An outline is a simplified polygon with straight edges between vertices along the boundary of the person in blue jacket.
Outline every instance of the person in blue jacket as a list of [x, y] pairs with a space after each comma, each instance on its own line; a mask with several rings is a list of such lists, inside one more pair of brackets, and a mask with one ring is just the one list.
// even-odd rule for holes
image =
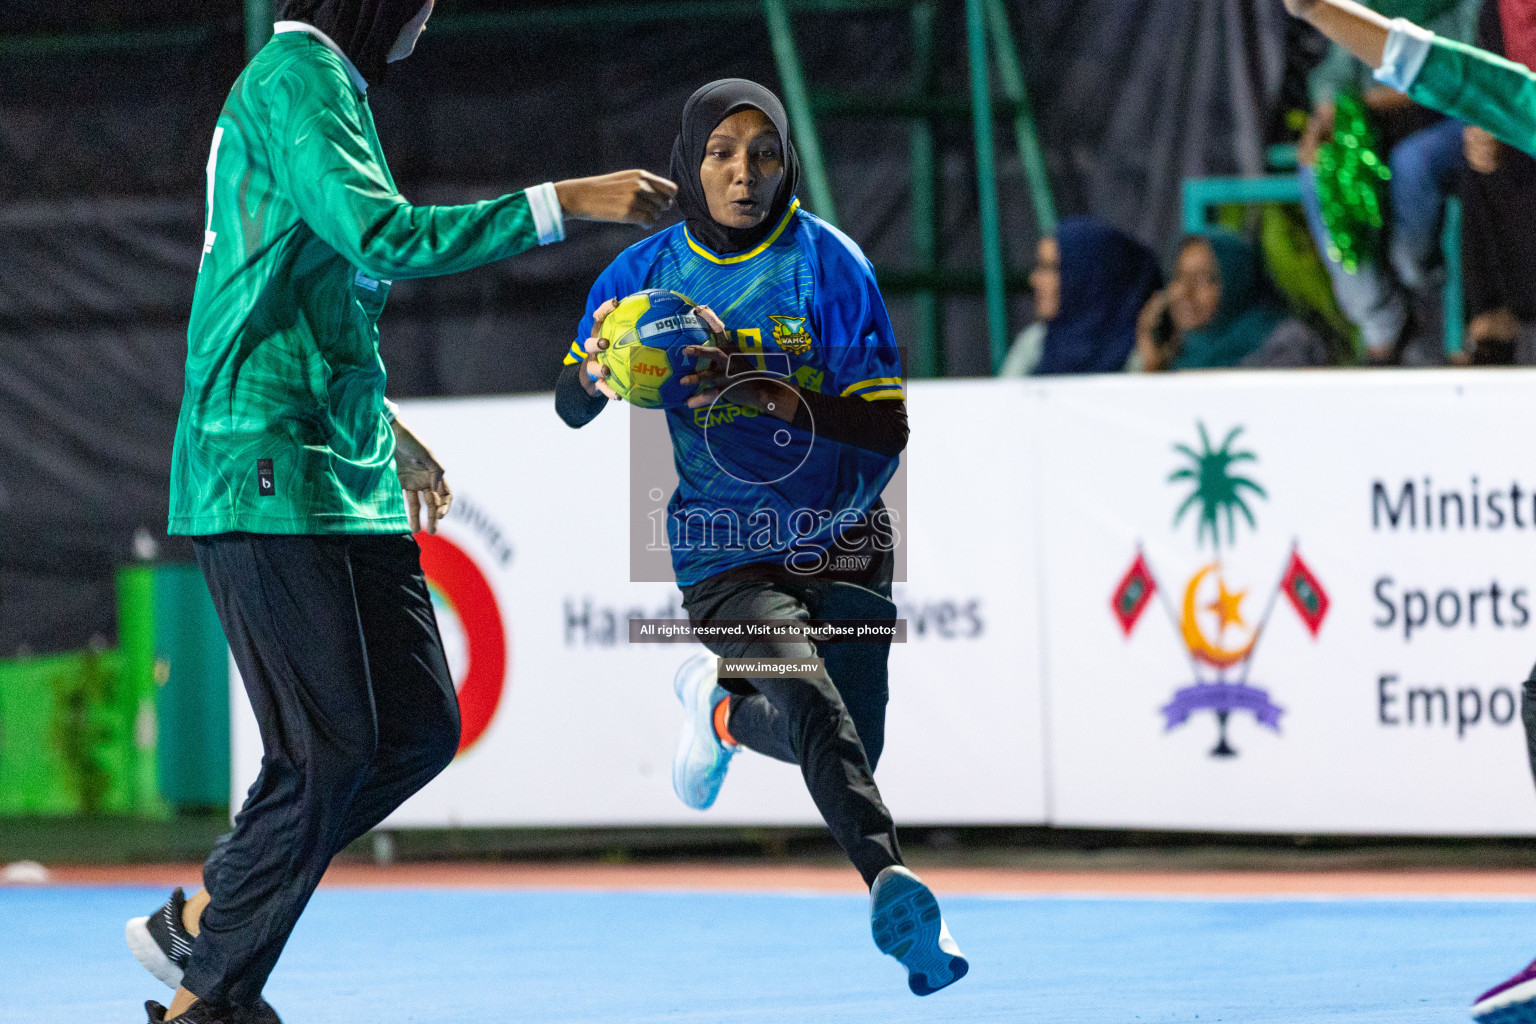
[[[799, 172], [783, 106], [769, 90], [743, 79], [706, 84], [688, 100], [671, 159], [685, 221], [629, 247], [597, 278], [556, 390], [557, 411], [574, 428], [591, 421], [613, 394], [598, 360], [600, 324], [619, 299], [645, 289], [666, 289], [685, 295], [715, 336], [714, 344], [690, 348], [700, 367], [682, 380], [701, 386], [687, 407], [666, 410], [679, 484], [667, 508], [672, 563], [690, 618], [694, 623], [892, 621], [893, 546], [901, 525], [879, 499], [907, 442], [907, 421], [899, 351], [871, 265], [851, 238], [801, 208], [795, 192]], [[927, 886], [904, 866], [894, 824], [872, 776], [883, 744], [889, 642], [829, 643], [802, 634], [771, 639], [747, 637], [705, 640], [716, 656], [774, 661], [776, 669], [721, 685], [713, 657], [701, 656], [682, 666], [673, 686], [687, 713], [673, 768], [674, 789], [685, 804], [702, 810], [714, 803], [734, 752], [741, 746], [800, 767], [810, 794], [835, 838], [871, 888], [871, 919], [876, 945], [906, 966], [910, 990], [923, 996], [959, 980], [968, 969]]]

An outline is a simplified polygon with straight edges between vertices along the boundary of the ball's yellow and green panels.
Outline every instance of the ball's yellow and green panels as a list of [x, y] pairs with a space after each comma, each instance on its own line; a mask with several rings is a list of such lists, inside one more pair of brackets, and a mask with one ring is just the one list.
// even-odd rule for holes
[[603, 321], [599, 336], [609, 342], [609, 347], [598, 354], [598, 361], [609, 370], [608, 383], [619, 397], [641, 408], [660, 408], [663, 403], [659, 389], [672, 377], [673, 369], [666, 351], [643, 344], [638, 337], [637, 323], [652, 308], [649, 294], [642, 292], [626, 297]]

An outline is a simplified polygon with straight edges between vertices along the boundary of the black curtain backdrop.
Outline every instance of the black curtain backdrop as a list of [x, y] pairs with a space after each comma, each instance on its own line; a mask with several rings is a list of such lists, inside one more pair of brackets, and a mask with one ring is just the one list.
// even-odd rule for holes
[[[188, 557], [186, 543], [164, 537], [170, 447], [180, 397], [185, 323], [201, 240], [204, 166], [216, 113], [243, 62], [239, 3], [218, 0], [49, 4], [23, 0], [2, 28], [8, 35], [203, 25], [202, 43], [123, 52], [34, 52], [0, 58], [0, 557], [0, 655], [72, 649], [115, 634], [111, 570], [153, 546], [161, 557]], [[1061, 213], [1096, 212], [1166, 253], [1177, 238], [1180, 180], [1192, 174], [1261, 172], [1264, 130], [1280, 86], [1287, 27], [1279, 0], [1012, 0], [1011, 12]], [[699, 83], [736, 74], [780, 86], [762, 19], [685, 24], [669, 22], [611, 32], [571, 28], [530, 35], [434, 33], [370, 95], [382, 139], [402, 189], [417, 202], [464, 202], [550, 180], [637, 165], [664, 172], [681, 104]], [[575, 223], [567, 242], [455, 277], [397, 284], [383, 323], [383, 350], [395, 398], [549, 390], [591, 281], [638, 230]], [[907, 122], [826, 116], [818, 122], [842, 225], [881, 268], [911, 265]], [[796, 34], [812, 90], [895, 97], [909, 93], [911, 37], [906, 13], [796, 16]], [[970, 122], [963, 117], [940, 123], [941, 264], [952, 269], [978, 269], [980, 249]], [[1004, 228], [1011, 265], [1027, 269], [1037, 234], [1009, 123], [999, 121], [998, 152]], [[989, 367], [981, 297], [956, 295], [944, 303], [944, 346], [950, 375], [985, 375]], [[961, 0], [940, 3], [940, 88], [959, 97], [969, 94]], [[887, 295], [899, 336], [910, 345], [911, 299]], [[439, 17], [498, 4], [452, 1], [439, 5]], [[1012, 330], [1028, 323], [1027, 296], [1010, 305]]]

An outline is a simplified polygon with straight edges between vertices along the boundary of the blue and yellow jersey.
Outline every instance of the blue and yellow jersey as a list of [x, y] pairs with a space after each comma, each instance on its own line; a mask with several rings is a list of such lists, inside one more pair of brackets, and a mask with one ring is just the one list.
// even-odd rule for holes
[[[854, 241], [824, 221], [800, 209], [797, 199], [763, 242], [748, 252], [721, 257], [694, 240], [680, 223], [626, 249], [595, 282], [566, 364], [581, 362], [597, 306], [651, 287], [676, 291], [695, 304], [710, 306], [721, 318], [739, 350], [760, 369], [786, 376], [804, 390], [871, 401], [904, 399], [899, 352], [872, 266]], [[668, 505], [672, 562], [679, 585], [689, 585], [741, 565], [780, 561], [791, 551], [828, 546], [834, 534], [870, 509], [896, 470], [898, 460], [825, 439], [757, 411], [721, 401], [710, 408], [666, 410], [679, 484]]]

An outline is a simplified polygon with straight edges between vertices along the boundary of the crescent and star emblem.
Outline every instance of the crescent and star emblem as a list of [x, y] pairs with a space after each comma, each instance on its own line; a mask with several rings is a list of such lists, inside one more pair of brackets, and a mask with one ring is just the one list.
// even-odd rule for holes
[[[1214, 562], [1204, 567], [1190, 580], [1184, 595], [1181, 622], [1181, 633], [1190, 653], [1202, 662], [1221, 668], [1226, 668], [1244, 661], [1251, 653], [1256, 642], [1256, 636], [1250, 635], [1245, 645], [1240, 648], [1223, 648], [1220, 641], [1230, 625], [1245, 629], [1246, 625], [1241, 614], [1241, 603], [1248, 591], [1229, 592], [1222, 577], [1217, 577], [1218, 592], [1215, 601], [1203, 606], [1198, 605], [1198, 591], [1205, 578], [1219, 569], [1220, 563]], [[1217, 620], [1217, 639], [1212, 643], [1199, 624], [1199, 611], [1215, 612]]]

